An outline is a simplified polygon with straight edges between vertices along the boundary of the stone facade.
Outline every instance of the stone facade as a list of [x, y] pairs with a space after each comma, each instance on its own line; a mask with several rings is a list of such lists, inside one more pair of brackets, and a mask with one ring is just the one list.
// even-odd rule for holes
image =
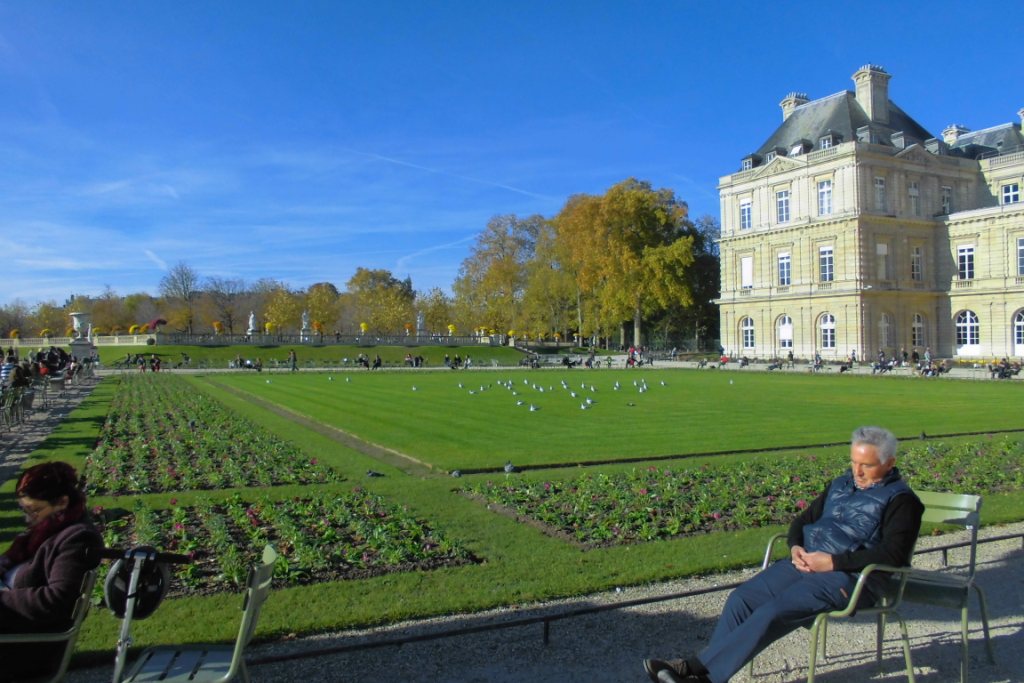
[[1019, 121], [971, 133], [961, 126], [947, 127], [941, 140], [932, 136], [888, 99], [889, 74], [879, 67], [866, 65], [853, 76], [857, 92], [842, 92], [814, 101], [796, 92], [782, 100], [783, 123], [756, 152], [741, 160], [741, 171], [720, 178], [721, 224], [721, 343], [730, 355], [766, 358], [820, 354], [826, 360], [843, 360], [855, 351], [859, 359], [930, 349], [933, 356], [986, 360], [1006, 356], [1024, 357], [1024, 139]]

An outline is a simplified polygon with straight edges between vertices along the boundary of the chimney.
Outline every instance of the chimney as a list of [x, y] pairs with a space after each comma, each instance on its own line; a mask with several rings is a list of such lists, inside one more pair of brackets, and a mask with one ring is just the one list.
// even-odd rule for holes
[[951, 145], [955, 144], [960, 136], [971, 131], [967, 128], [959, 124], [951, 124], [942, 131], [943, 141], [948, 144]]
[[780, 103], [783, 115], [783, 121], [787, 120], [795, 108], [809, 101], [808, 95], [805, 93], [790, 92]]
[[882, 67], [868, 64], [862, 67], [852, 76], [856, 87], [855, 96], [858, 103], [867, 115], [870, 121], [885, 125], [889, 124], [889, 111], [888, 82], [891, 77]]

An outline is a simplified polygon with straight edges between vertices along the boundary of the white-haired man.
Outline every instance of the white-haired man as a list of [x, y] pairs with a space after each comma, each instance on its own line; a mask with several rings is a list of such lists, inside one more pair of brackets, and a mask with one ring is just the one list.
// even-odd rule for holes
[[[730, 595], [708, 646], [694, 657], [670, 660], [645, 659], [644, 669], [654, 683], [725, 683], [761, 650], [798, 627], [808, 624], [819, 613], [845, 607], [861, 570], [871, 563], [908, 566], [920, 527], [924, 507], [895, 468], [896, 438], [887, 430], [877, 427], [861, 427], [852, 433], [849, 470], [829, 484], [825, 491], [791, 523], [788, 534], [790, 557], [780, 560], [734, 590]], [[885, 576], [872, 576], [867, 586], [871, 602], [878, 598]]]

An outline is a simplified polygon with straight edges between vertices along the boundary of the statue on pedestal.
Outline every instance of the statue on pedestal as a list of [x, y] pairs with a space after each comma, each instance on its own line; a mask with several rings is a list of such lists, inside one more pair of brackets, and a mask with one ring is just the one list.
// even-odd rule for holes
[[247, 334], [251, 335], [256, 333], [256, 319], [255, 314], [252, 310], [248, 319], [248, 323]]

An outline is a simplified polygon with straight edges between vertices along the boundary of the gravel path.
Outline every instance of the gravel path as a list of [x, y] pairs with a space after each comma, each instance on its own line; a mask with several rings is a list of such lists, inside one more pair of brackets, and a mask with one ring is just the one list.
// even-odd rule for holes
[[[750, 577], [753, 569], [710, 577], [631, 588], [564, 601], [405, 623], [383, 628], [343, 632], [257, 645], [249, 649], [250, 672], [254, 681], [295, 682], [299, 681], [493, 683], [642, 682], [647, 680], [640, 663], [645, 656], [671, 657], [699, 649], [706, 643], [728, 592], [724, 591], [608, 611], [552, 622], [549, 645], [544, 645], [542, 624], [479, 631], [463, 635], [433, 637], [447, 631], [473, 628], [587, 607], [716, 587]], [[1021, 573], [1022, 542], [1020, 538], [979, 545], [979, 579], [988, 596], [996, 665], [986, 663], [977, 604], [971, 606], [970, 680], [974, 683], [1006, 683], [1024, 681], [1024, 659], [1016, 655], [1024, 645], [1024, 580]], [[887, 629], [881, 676], [874, 662], [874, 622], [864, 618], [829, 626], [832, 657], [819, 667], [819, 680], [828, 683], [851, 683], [874, 679], [905, 680], [897, 628]], [[918, 682], [959, 681], [959, 614], [955, 611], [909, 605], [903, 610], [908, 622]], [[807, 634], [802, 629], [777, 643], [757, 658], [755, 681], [767, 683], [806, 680]], [[69, 683], [99, 683], [110, 679], [111, 667], [72, 672]], [[982, 537], [1024, 532], [1024, 523], [983, 530]], [[920, 567], [939, 568], [940, 553], [921, 555], [914, 563]], [[961, 534], [922, 539], [919, 548], [950, 543]], [[966, 561], [964, 550], [950, 552], [950, 563], [955, 567]], [[403, 645], [387, 644], [408, 637], [421, 640]], [[733, 680], [750, 680], [745, 670]]]

